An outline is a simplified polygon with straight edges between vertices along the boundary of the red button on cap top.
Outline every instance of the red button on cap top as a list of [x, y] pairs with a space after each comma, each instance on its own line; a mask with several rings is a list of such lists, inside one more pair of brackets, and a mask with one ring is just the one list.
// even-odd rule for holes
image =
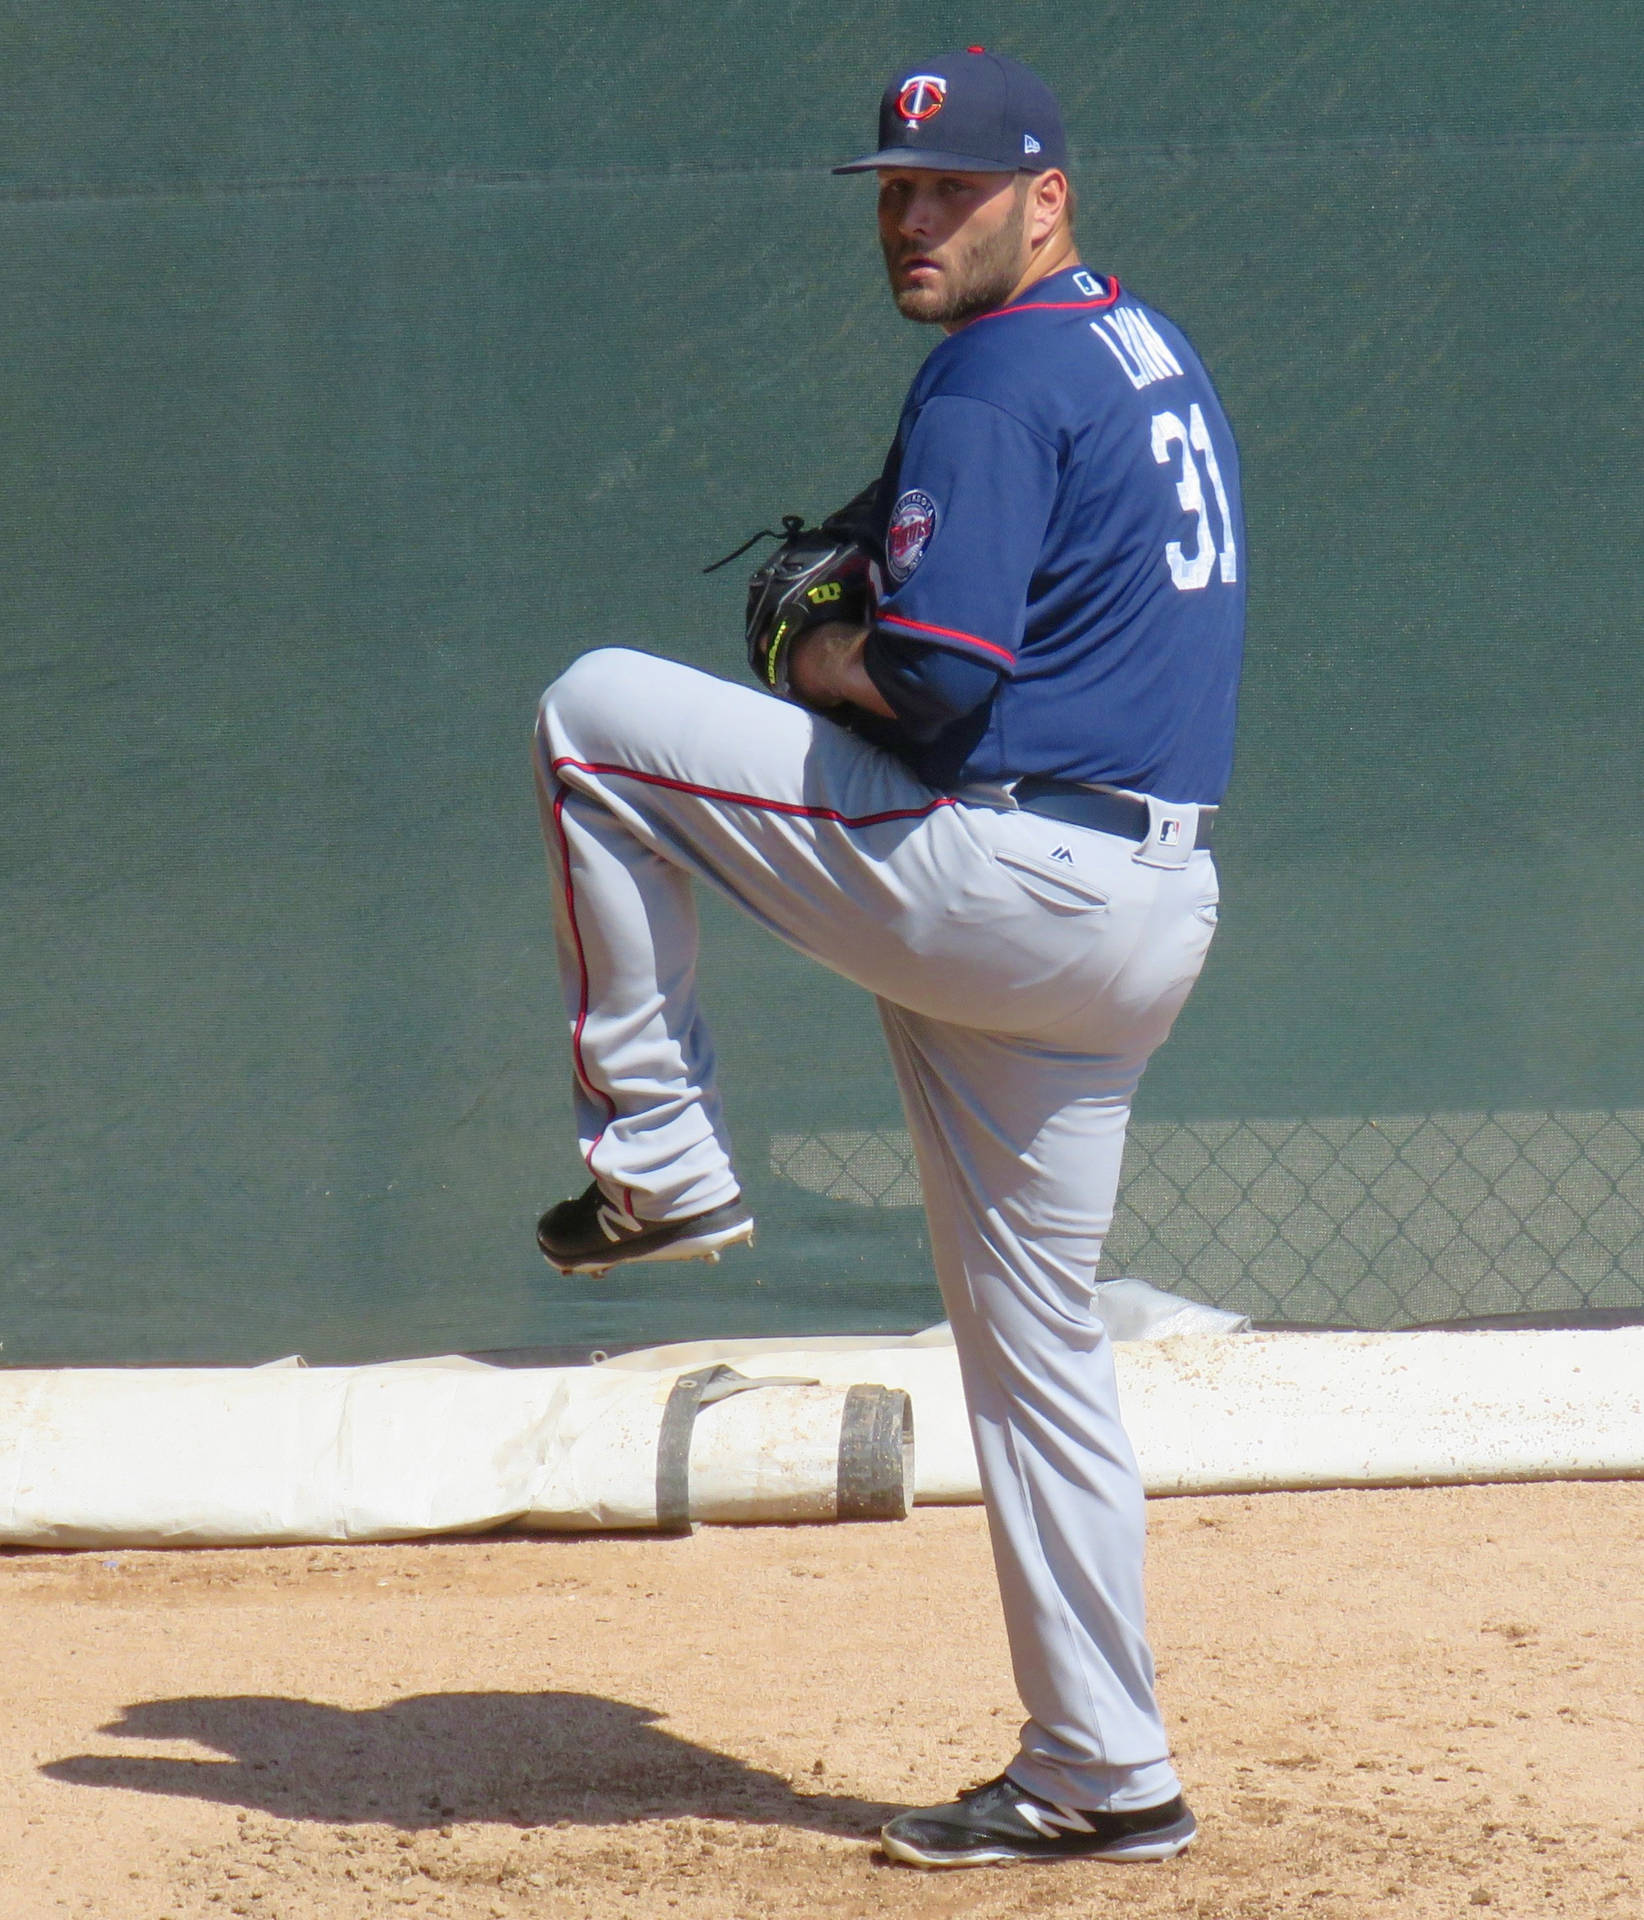
[[985, 47], [979, 45], [971, 46], [966, 49], [967, 53], [974, 54], [982, 54], [986, 51]]

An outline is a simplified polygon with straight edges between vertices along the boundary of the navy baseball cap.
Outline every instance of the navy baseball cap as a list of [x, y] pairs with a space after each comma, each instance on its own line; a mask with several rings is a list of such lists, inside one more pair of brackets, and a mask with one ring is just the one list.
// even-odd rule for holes
[[1058, 104], [1049, 87], [1027, 67], [977, 46], [898, 72], [886, 87], [880, 106], [878, 151], [831, 170], [839, 174], [908, 167], [960, 172], [1038, 172], [1066, 166], [1066, 146]]

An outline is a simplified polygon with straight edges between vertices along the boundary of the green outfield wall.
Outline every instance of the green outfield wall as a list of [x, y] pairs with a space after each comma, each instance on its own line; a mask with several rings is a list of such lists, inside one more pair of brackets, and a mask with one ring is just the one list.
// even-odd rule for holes
[[535, 1213], [579, 1184], [527, 746], [537, 692], [582, 650], [619, 642], [738, 672], [740, 573], [697, 570], [781, 511], [822, 512], [874, 472], [927, 335], [897, 319], [881, 285], [867, 183], [824, 170], [864, 146], [891, 66], [974, 40], [1033, 62], [1062, 92], [1075, 155], [1085, 256], [1182, 322], [1212, 368], [1243, 446], [1252, 615], [1238, 773], [1220, 836], [1224, 924], [1202, 985], [1145, 1085], [1108, 1266], [1269, 1317], [1383, 1326], [1464, 1314], [1644, 1305], [1644, 829], [1638, 748], [1644, 511], [1640, 394], [1644, 39], [1629, 5], [979, 4], [579, 6], [450, 0], [14, 5], [0, 24], [0, 596], [0, 1031], [0, 1362], [323, 1359], [772, 1331], [909, 1327], [938, 1316], [914, 1178], [870, 1003], [708, 902], [706, 987], [759, 1248], [723, 1264], [559, 1282], [532, 1249]]

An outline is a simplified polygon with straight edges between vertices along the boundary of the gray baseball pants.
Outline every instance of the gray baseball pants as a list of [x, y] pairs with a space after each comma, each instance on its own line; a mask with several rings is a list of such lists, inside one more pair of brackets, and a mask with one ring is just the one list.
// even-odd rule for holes
[[644, 1221], [686, 1217], [732, 1200], [739, 1191], [694, 982], [698, 940], [691, 881], [707, 883], [784, 941], [876, 995], [923, 1180], [934, 1260], [964, 1379], [1017, 1685], [1028, 1714], [1010, 1776], [1029, 1791], [1068, 1806], [1119, 1810], [1154, 1805], [1176, 1792], [1143, 1623], [1143, 1490], [1119, 1414], [1111, 1350], [1091, 1304], [1094, 1274], [1113, 1208], [1130, 1105], [1142, 1070], [1192, 987], [1212, 936], [1218, 890], [1211, 856], [1192, 850], [1197, 810], [1152, 804], [1153, 833], [1141, 844], [1019, 811], [1004, 793], [951, 797], [926, 788], [899, 760], [803, 708], [639, 652], [607, 648], [581, 657], [541, 701], [536, 766], [574, 1060], [577, 1124], [584, 1157], [608, 1197]]

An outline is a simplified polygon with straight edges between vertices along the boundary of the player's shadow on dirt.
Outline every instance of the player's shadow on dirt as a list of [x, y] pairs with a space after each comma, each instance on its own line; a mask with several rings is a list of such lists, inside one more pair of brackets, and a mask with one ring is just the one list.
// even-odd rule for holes
[[195, 1743], [226, 1759], [128, 1755], [76, 1755], [42, 1766], [44, 1776], [71, 1784], [186, 1796], [327, 1823], [389, 1823], [412, 1831], [457, 1822], [603, 1825], [643, 1819], [689, 1816], [801, 1827], [849, 1836], [870, 1832], [903, 1808], [829, 1794], [797, 1792], [787, 1780], [661, 1730], [654, 1711], [592, 1694], [433, 1693], [358, 1712], [306, 1700], [275, 1697], [188, 1697], [137, 1703], [101, 1731], [137, 1740]]

